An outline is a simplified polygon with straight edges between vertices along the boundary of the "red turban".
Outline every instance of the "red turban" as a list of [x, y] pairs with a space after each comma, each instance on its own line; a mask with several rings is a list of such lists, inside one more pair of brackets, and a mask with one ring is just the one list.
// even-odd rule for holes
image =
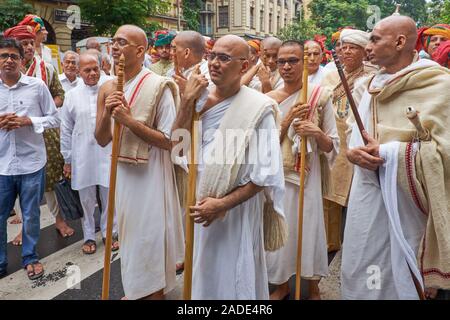
[[447, 41], [443, 43], [441, 43], [432, 56], [432, 59], [441, 65], [448, 68], [449, 67], [450, 53], [450, 40]]
[[22, 26], [17, 26], [7, 29], [4, 33], [4, 37], [7, 38], [14, 38], [18, 40], [30, 39], [34, 40], [36, 36], [32, 27], [28, 25], [20, 25]]

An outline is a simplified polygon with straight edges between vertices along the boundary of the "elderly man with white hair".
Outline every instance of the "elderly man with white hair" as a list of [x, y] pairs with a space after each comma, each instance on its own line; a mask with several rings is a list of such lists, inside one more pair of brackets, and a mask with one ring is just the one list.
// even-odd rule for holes
[[[329, 87], [332, 91], [332, 100], [338, 132], [340, 140], [340, 151], [332, 170], [330, 182], [332, 186], [329, 193], [324, 195], [324, 207], [325, 221], [327, 225], [327, 232], [328, 250], [331, 251], [339, 250], [341, 245], [341, 229], [342, 211], [347, 205], [348, 199], [353, 173], [353, 165], [346, 159], [347, 143], [347, 120], [351, 113], [346, 94], [337, 71], [333, 71], [324, 78], [323, 85]], [[376, 68], [363, 64], [366, 56], [365, 47], [369, 42], [369, 33], [360, 30], [344, 29], [341, 33], [340, 38], [342, 54], [342, 62], [345, 66], [344, 71], [347, 81], [351, 90], [353, 90], [355, 82], [359, 79], [367, 76], [376, 72]]]
[[79, 69], [79, 55], [75, 52], [69, 50], [64, 53], [63, 62], [63, 73], [59, 75], [59, 79], [63, 88], [66, 93], [77, 86], [79, 82], [79, 76], [78, 78]]

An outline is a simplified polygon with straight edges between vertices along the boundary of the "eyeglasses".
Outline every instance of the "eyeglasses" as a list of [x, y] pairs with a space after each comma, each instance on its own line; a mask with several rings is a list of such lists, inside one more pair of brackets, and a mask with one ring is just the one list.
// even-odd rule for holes
[[8, 60], [6, 59], [10, 58], [14, 61], [17, 61], [21, 59], [22, 58], [19, 55], [15, 54], [2, 53], [4, 54], [0, 54], [0, 60]]
[[129, 43], [128, 40], [121, 38], [115, 38], [111, 40], [111, 46], [113, 46], [117, 43], [120, 47], [131, 46], [138, 46], [137, 44]]
[[221, 53], [214, 53], [212, 52], [207, 55], [207, 58], [209, 62], [213, 62], [217, 56], [219, 62], [224, 63], [228, 63], [233, 60], [247, 60], [246, 58], [240, 57], [233, 57], [229, 55]]
[[300, 59], [298, 58], [290, 58], [290, 59], [283, 60], [285, 59], [279, 59], [277, 60], [277, 64], [279, 67], [283, 67], [287, 62], [289, 66], [292, 66], [298, 63], [299, 63]]

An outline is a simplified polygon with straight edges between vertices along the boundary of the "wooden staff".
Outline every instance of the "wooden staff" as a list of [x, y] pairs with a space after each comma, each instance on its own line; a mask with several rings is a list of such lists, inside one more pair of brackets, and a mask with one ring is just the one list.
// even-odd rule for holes
[[[191, 124], [191, 140], [190, 147], [189, 166], [188, 183], [186, 207], [185, 211], [186, 213], [186, 227], [185, 250], [184, 275], [184, 289], [183, 296], [184, 300], [191, 300], [192, 286], [193, 260], [194, 238], [194, 219], [190, 214], [190, 207], [196, 205], [196, 190], [197, 166], [195, 163], [195, 156], [197, 152], [198, 130], [197, 125], [199, 118], [199, 113], [195, 111], [196, 101], [195, 101], [193, 106], [194, 110], [193, 118]], [[195, 74], [200, 74], [199, 65], [197, 65], [193, 72]]]
[[353, 114], [360, 132], [363, 139], [365, 145], [369, 144], [368, 143], [367, 139], [362, 135], [362, 132], [365, 131], [364, 126], [361, 119], [350, 89], [346, 78], [340, 61], [335, 50], [333, 48], [332, 53], [332, 55], [334, 60], [342, 83], [349, 103]]
[[[110, 182], [108, 200], [107, 223], [107, 230], [105, 243], [104, 266], [102, 296], [102, 300], [109, 300], [110, 270], [111, 261], [112, 239], [112, 234], [115, 204], [115, 195], [116, 185], [117, 167], [119, 148], [120, 125], [118, 121], [114, 121], [114, 128], [112, 140], [112, 153], [110, 173]], [[117, 87], [116, 91], [123, 92], [124, 82], [124, 70], [125, 58], [123, 54], [122, 54], [119, 61], [117, 76]]]
[[[305, 179], [306, 167], [307, 140], [306, 136], [301, 138], [300, 161], [300, 186], [298, 198], [298, 224], [297, 228], [298, 232], [297, 251], [296, 281], [295, 299], [300, 301], [301, 290], [302, 246], [303, 222], [304, 198]], [[308, 85], [308, 72], [307, 65], [308, 53], [305, 49], [304, 54], [303, 74], [302, 79], [302, 89], [300, 97], [300, 103], [305, 104], [307, 103]]]

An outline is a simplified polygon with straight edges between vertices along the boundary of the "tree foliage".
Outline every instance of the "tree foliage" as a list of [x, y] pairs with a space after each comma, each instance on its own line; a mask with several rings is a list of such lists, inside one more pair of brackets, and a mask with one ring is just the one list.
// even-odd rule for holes
[[129, 24], [133, 24], [143, 28], [143, 29], [152, 28], [155, 24], [150, 23], [148, 20], [149, 15], [159, 13], [166, 13], [170, 5], [170, 1], [152, 0], [113, 0], [79, 0], [79, 4], [81, 11], [82, 18], [92, 24], [95, 32], [100, 35], [113, 35], [120, 25]]
[[2, 0], [0, 3], [0, 31], [3, 31], [17, 24], [23, 19], [26, 14], [35, 13], [33, 6], [27, 3], [22, 0]]
[[198, 0], [183, 0], [182, 6], [183, 10], [183, 16], [186, 21], [188, 31], [189, 30], [194, 30], [198, 31], [200, 26], [200, 11], [202, 7], [202, 2], [204, 1]]
[[302, 19], [284, 28], [279, 32], [278, 37], [283, 40], [295, 40], [303, 42], [306, 40], [311, 39], [317, 34], [323, 34], [323, 30], [319, 29], [315, 24], [313, 20]]

